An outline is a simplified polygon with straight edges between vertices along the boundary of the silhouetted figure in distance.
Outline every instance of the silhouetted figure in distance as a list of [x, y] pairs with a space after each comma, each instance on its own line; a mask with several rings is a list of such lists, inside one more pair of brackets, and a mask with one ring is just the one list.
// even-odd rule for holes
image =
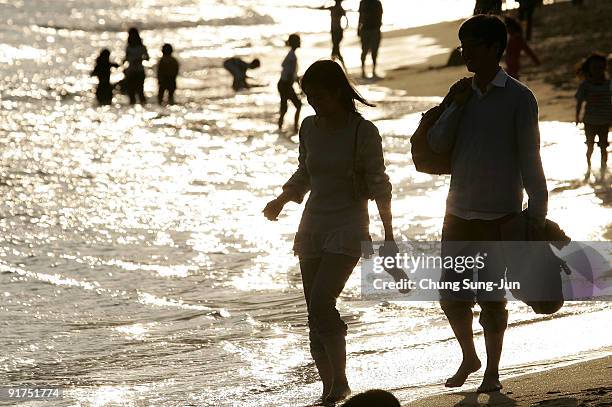
[[475, 6], [474, 11], [474, 15], [481, 14], [489, 14], [500, 15], [502, 12], [502, 0], [477, 0]]
[[520, 58], [523, 50], [532, 59], [535, 64], [540, 65], [540, 60], [528, 44], [523, 37], [523, 32], [521, 24], [516, 20], [510, 17], [506, 17], [505, 21], [509, 36], [505, 55], [506, 71], [510, 76], [518, 80], [520, 75]]
[[524, 23], [525, 27], [525, 40], [530, 41], [532, 37], [533, 25], [533, 18], [535, 11], [536, 7], [540, 5], [542, 1], [540, 0], [518, 0], [519, 4], [518, 15], [520, 21]]
[[248, 69], [255, 69], [259, 68], [261, 64], [259, 59], [255, 58], [249, 63], [248, 63], [237, 57], [233, 57], [224, 61], [223, 66], [232, 76], [233, 80], [232, 85], [232, 90], [238, 91], [243, 89], [247, 89], [251, 87], [251, 85], [247, 83], [246, 79], [248, 78], [247, 73]]
[[344, 61], [340, 49], [340, 44], [343, 38], [343, 33], [344, 29], [342, 23], [343, 18], [346, 18], [346, 12], [342, 6], [342, 0], [335, 0], [335, 5], [328, 7], [320, 7], [317, 9], [325, 10], [329, 10], [331, 15], [331, 30], [330, 28], [332, 43], [332, 48], [331, 57], [333, 59], [338, 59], [344, 67]]
[[[578, 74], [583, 80], [578, 89], [575, 96], [577, 101], [575, 123], [583, 122], [586, 139], [587, 149], [586, 156], [588, 169], [584, 179], [590, 177], [591, 165], [591, 157], [594, 150], [595, 139], [597, 136], [601, 154], [601, 179], [604, 179], [607, 166], [607, 148], [609, 144], [608, 137], [609, 129], [612, 124], [612, 87], [611, 80], [606, 76], [607, 60], [605, 54], [593, 53], [579, 66]], [[584, 115], [581, 119], [582, 104], [586, 104]]]
[[91, 76], [97, 77], [99, 82], [95, 94], [99, 105], [108, 105], [112, 103], [113, 87], [110, 83], [111, 68], [117, 68], [120, 66], [116, 63], [110, 62], [110, 51], [107, 49], [103, 49], [97, 58], [94, 69], [91, 73]]
[[280, 109], [278, 123], [278, 128], [281, 132], [284, 121], [284, 117], [288, 109], [288, 100], [292, 102], [296, 110], [294, 120], [294, 132], [298, 131], [300, 113], [302, 104], [293, 87], [293, 85], [297, 78], [298, 63], [295, 51], [301, 46], [301, 40], [298, 34], [291, 34], [285, 44], [291, 48], [287, 55], [282, 62], [282, 69], [281, 76], [277, 85], [280, 97]]
[[124, 62], [128, 62], [128, 67], [124, 70], [125, 78], [125, 87], [130, 100], [130, 104], [135, 104], [137, 99], [140, 104], [146, 104], [146, 98], [144, 92], [145, 70], [144, 71], [143, 60], [149, 60], [148, 50], [144, 45], [137, 29], [133, 27], [128, 30], [128, 43], [126, 49], [126, 54]]
[[174, 104], [174, 95], [176, 88], [176, 81], [179, 71], [179, 62], [172, 56], [173, 48], [171, 44], [164, 44], [162, 48], [162, 55], [163, 55], [158, 64], [157, 70], [158, 86], [158, 103], [161, 105], [163, 101], [165, 92], [168, 91], [168, 104]]
[[380, 0], [361, 0], [359, 7], [359, 15], [358, 34], [360, 38], [362, 47], [361, 56], [361, 72], [362, 78], [366, 78], [365, 65], [367, 54], [371, 53], [373, 67], [372, 68], [372, 76], [377, 79], [376, 69], [378, 52], [381, 40], [381, 32], [383, 9]]

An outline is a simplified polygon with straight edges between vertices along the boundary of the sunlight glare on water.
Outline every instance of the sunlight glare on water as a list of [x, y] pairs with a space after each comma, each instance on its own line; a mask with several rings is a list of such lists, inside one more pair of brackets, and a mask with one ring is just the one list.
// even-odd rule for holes
[[[328, 56], [329, 12], [306, 8], [320, 3], [304, 0], [224, 0], [70, 0], [29, 0], [10, 2], [0, 0], [0, 12], [5, 18], [0, 56], [2, 74], [0, 188], [4, 196], [0, 204], [0, 349], [0, 371], [6, 385], [65, 385], [65, 405], [262, 406], [296, 406], [315, 398], [320, 390], [308, 349], [307, 320], [299, 270], [291, 249], [303, 205], [288, 204], [277, 222], [268, 222], [260, 212], [296, 168], [298, 137], [275, 130], [278, 99], [276, 87], [286, 36], [295, 30], [303, 33], [304, 47], [298, 51], [302, 74], [309, 62]], [[439, 366], [455, 366], [457, 351], [449, 328], [436, 303], [374, 302], [360, 299], [360, 275], [354, 272], [337, 304], [349, 327], [349, 377], [354, 390], [396, 387], [405, 400], [436, 391], [446, 373]], [[369, 84], [358, 89], [378, 106], [361, 110], [381, 130], [389, 174], [394, 187], [394, 221], [398, 239], [439, 240], [449, 179], [417, 173], [411, 160], [409, 136], [416, 127], [422, 111], [441, 101], [435, 97], [415, 97]], [[596, 181], [594, 176], [584, 181], [584, 131], [568, 123], [544, 122], [542, 127], [543, 157], [551, 196], [550, 213], [575, 240], [610, 240], [610, 186]], [[502, 368], [513, 373], [529, 371], [534, 360], [545, 365], [564, 355], [579, 355], [599, 349], [607, 335], [605, 323], [589, 327], [589, 321], [603, 321], [611, 315], [605, 303], [575, 303], [553, 318], [535, 317], [523, 304], [512, 304], [511, 332]], [[117, 94], [113, 106], [95, 107], [91, 71], [98, 50], [108, 46], [113, 61], [123, 60], [127, 26], [138, 25], [151, 55], [145, 87], [150, 102], [145, 106], [128, 107], [126, 98]], [[469, 16], [474, 1], [452, 0], [385, 0], [385, 31]], [[173, 43], [182, 66], [176, 105], [162, 108], [153, 103], [157, 87], [153, 67], [165, 42]], [[253, 76], [262, 86], [234, 95], [221, 60], [234, 55], [261, 56], [264, 64]], [[405, 48], [417, 58], [445, 51], [423, 38], [411, 38]], [[574, 328], [591, 332], [590, 337], [564, 344], [550, 333]], [[358, 0], [345, 1], [350, 26], [346, 42], [353, 41]], [[382, 238], [382, 224], [370, 202], [372, 238]], [[348, 45], [346, 57], [358, 65], [359, 48]], [[539, 352], [523, 353], [527, 342]], [[313, 113], [305, 104], [302, 117]], [[123, 76], [116, 71], [112, 82]]]

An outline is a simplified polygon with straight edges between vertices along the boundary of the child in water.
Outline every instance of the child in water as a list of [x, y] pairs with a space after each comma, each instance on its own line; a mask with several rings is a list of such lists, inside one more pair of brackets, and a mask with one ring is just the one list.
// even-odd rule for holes
[[162, 48], [162, 55], [163, 55], [158, 64], [157, 70], [158, 86], [158, 103], [161, 105], [163, 101], [165, 92], [168, 91], [168, 104], [174, 104], [174, 93], [176, 89], [176, 80], [179, 70], [179, 62], [172, 56], [173, 50], [172, 45], [165, 43]]
[[[578, 75], [584, 79], [577, 91], [575, 97], [577, 101], [575, 120], [577, 124], [583, 121], [587, 147], [586, 157], [587, 161], [587, 179], [590, 174], [591, 166], [591, 157], [594, 150], [595, 139], [597, 136], [601, 154], [601, 176], [603, 180], [607, 166], [608, 133], [612, 119], [612, 84], [606, 74], [607, 60], [605, 54], [593, 53], [579, 66]], [[581, 119], [581, 113], [583, 103], [586, 105], [584, 115]]]
[[97, 58], [95, 66], [90, 76], [96, 76], [99, 82], [95, 94], [99, 105], [110, 105], [112, 101], [112, 96], [113, 88], [110, 83], [111, 69], [120, 67], [117, 63], [110, 62], [110, 51], [107, 49], [103, 49]]
[[285, 44], [291, 48], [282, 63], [282, 70], [280, 79], [277, 86], [280, 96], [281, 101], [280, 106], [280, 113], [278, 123], [279, 132], [283, 129], [284, 117], [288, 109], [288, 100], [291, 100], [296, 109], [294, 121], [294, 132], [298, 131], [300, 111], [301, 111], [301, 102], [294, 89], [293, 84], [297, 79], [297, 72], [298, 66], [297, 57], [295, 53], [296, 49], [301, 46], [301, 40], [299, 34], [291, 34]]

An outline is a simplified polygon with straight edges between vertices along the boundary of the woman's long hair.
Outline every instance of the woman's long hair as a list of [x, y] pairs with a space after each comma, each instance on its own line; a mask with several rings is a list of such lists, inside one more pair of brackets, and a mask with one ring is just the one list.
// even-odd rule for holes
[[346, 74], [340, 65], [334, 61], [330, 60], [321, 60], [312, 64], [306, 71], [303, 76], [300, 84], [303, 89], [316, 87], [317, 88], [324, 89], [334, 94], [338, 93], [340, 98], [341, 105], [347, 110], [353, 112], [358, 113], [355, 102], [356, 100], [365, 105], [371, 107], [375, 106], [364, 99], [357, 91], [350, 82]]
[[128, 39], [127, 41], [129, 46], [139, 46], [143, 45], [143, 43], [139, 33], [138, 29], [134, 27], [133, 27], [129, 29], [128, 34]]

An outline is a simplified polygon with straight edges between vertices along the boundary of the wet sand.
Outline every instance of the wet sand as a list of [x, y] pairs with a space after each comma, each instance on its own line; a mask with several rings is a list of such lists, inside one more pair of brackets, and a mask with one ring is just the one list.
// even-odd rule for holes
[[474, 389], [422, 399], [404, 405], [415, 407], [477, 406], [489, 405], [494, 406], [529, 406], [533, 405], [551, 407], [584, 406], [612, 406], [612, 355], [602, 358], [558, 368], [538, 373], [521, 376], [501, 381], [504, 387], [501, 392], [486, 394], [477, 394]]

